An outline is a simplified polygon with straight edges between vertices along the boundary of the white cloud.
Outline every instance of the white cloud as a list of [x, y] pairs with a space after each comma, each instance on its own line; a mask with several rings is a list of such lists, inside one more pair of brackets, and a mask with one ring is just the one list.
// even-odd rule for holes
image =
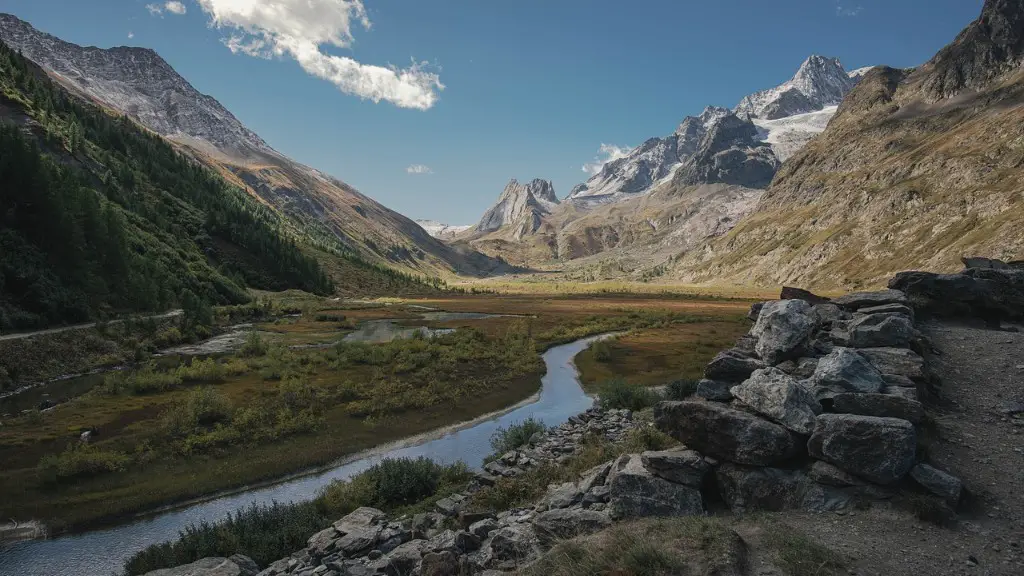
[[863, 10], [863, 6], [859, 5], [855, 5], [845, 4], [839, 0], [835, 0], [836, 12], [837, 16], [842, 17], [854, 17], [859, 15]]
[[164, 8], [167, 12], [172, 13], [178, 15], [183, 15], [187, 12], [185, 5], [179, 1], [173, 0], [165, 2]]
[[157, 4], [146, 4], [146, 8], [152, 16], [161, 16], [163, 12], [163, 7]]
[[419, 164], [413, 164], [406, 168], [406, 172], [410, 174], [431, 174], [433, 173], [432, 169], [425, 165]]
[[134, 34], [133, 32], [129, 31], [128, 36], [127, 34], [128, 39], [133, 39], [135, 35]]
[[587, 163], [583, 165], [582, 170], [591, 175], [597, 174], [603, 167], [607, 163], [626, 156], [633, 148], [623, 147], [602, 143], [599, 148], [599, 151], [593, 162]]
[[428, 63], [414, 61], [406, 68], [363, 64], [349, 57], [332, 55], [321, 51], [323, 44], [349, 49], [353, 43], [352, 27], [354, 22], [368, 30], [371, 26], [362, 0], [197, 0], [201, 9], [209, 15], [213, 26], [232, 31], [223, 41], [232, 52], [267, 58], [288, 56], [296, 60], [307, 73], [332, 82], [344, 93], [379, 102], [383, 100], [400, 107], [426, 110], [434, 105], [444, 87], [437, 73], [430, 70]]

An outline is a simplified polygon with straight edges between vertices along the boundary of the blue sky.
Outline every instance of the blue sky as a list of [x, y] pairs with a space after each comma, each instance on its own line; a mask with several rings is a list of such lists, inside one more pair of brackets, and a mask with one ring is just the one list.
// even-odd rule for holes
[[[980, 13], [981, 0], [635, 0], [363, 0], [87, 0], [0, 0], [0, 10], [22, 17], [40, 29], [79, 44], [104, 47], [128, 45], [154, 48], [200, 91], [212, 95], [279, 151], [334, 175], [407, 216], [462, 224], [476, 221], [510, 179], [551, 178], [560, 197], [588, 176], [581, 168], [596, 159], [600, 145], [635, 146], [647, 138], [669, 134], [684, 116], [699, 113], [707, 104], [734, 106], [743, 95], [783, 82], [810, 53], [840, 57], [847, 69], [877, 64], [912, 67], [926, 61]], [[243, 53], [274, 51], [269, 59]], [[378, 68], [397, 65], [398, 74]]]

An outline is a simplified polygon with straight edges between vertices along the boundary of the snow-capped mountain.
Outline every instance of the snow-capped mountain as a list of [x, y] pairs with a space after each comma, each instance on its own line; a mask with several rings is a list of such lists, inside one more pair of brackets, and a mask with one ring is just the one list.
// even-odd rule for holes
[[451, 225], [432, 220], [423, 220], [419, 219], [414, 221], [433, 237], [444, 240], [450, 240], [460, 233], [472, 228], [472, 225]]
[[542, 216], [549, 214], [559, 203], [551, 181], [536, 179], [521, 185], [516, 179], [512, 179], [501, 193], [495, 205], [485, 213], [475, 228], [476, 232], [485, 233], [512, 226], [514, 237], [519, 238], [526, 234], [536, 231], [540, 224]]
[[757, 92], [743, 98], [734, 110], [740, 116], [773, 120], [820, 110], [826, 107], [838, 105], [857, 82], [844, 69], [838, 58], [829, 58], [813, 55], [802, 64], [794, 77], [788, 81], [774, 88]]
[[865, 74], [877, 66], [868, 66], [866, 67], [859, 68], [849, 72], [848, 76], [853, 79], [859, 81]]
[[758, 138], [770, 145], [779, 161], [784, 162], [825, 129], [837, 110], [838, 106], [830, 106], [818, 111], [805, 113], [773, 120], [768, 120], [757, 118], [750, 119], [758, 129]]

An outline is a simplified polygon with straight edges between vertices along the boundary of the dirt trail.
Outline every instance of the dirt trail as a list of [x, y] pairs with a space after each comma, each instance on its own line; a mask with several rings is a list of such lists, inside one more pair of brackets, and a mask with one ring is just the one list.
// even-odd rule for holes
[[1024, 574], [1024, 415], [1011, 415], [1024, 401], [1024, 332], [1012, 333], [952, 324], [926, 324], [923, 328], [937, 350], [928, 363], [942, 381], [941, 399], [928, 407], [936, 428], [928, 450], [931, 462], [964, 480], [966, 495], [956, 527], [944, 528], [920, 521], [909, 512], [876, 504], [871, 510], [840, 513], [787, 515], [787, 521], [834, 549], [855, 559], [850, 574], [879, 576], [900, 575], [994, 575], [1019, 576]]
[[[34, 331], [0, 335], [0, 341], [28, 338], [43, 335], [60, 333], [70, 331], [88, 329], [95, 327], [98, 323], [97, 322], [87, 323]], [[180, 316], [183, 312], [180, 308], [166, 313], [145, 317], [138, 317], [137, 320], [157, 320]], [[118, 319], [107, 322], [108, 325], [123, 323], [126, 319]]]

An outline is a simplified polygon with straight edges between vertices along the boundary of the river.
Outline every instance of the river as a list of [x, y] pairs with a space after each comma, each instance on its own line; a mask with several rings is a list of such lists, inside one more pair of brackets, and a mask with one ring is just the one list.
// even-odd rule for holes
[[218, 520], [240, 508], [259, 503], [302, 501], [315, 497], [319, 489], [333, 480], [348, 478], [386, 457], [411, 457], [426, 456], [445, 464], [460, 460], [477, 469], [490, 452], [489, 440], [496, 429], [532, 417], [551, 425], [557, 425], [590, 407], [594, 401], [583, 392], [573, 360], [575, 355], [603, 336], [594, 336], [549, 349], [542, 357], [548, 371], [542, 379], [542, 387], [535, 400], [508, 411], [364, 453], [324, 472], [297, 477], [272, 485], [238, 492], [142, 518], [114, 527], [43, 540], [22, 542], [0, 549], [0, 576], [109, 576], [120, 571], [124, 561], [133, 554], [152, 544], [174, 539], [180, 530], [192, 523]]

